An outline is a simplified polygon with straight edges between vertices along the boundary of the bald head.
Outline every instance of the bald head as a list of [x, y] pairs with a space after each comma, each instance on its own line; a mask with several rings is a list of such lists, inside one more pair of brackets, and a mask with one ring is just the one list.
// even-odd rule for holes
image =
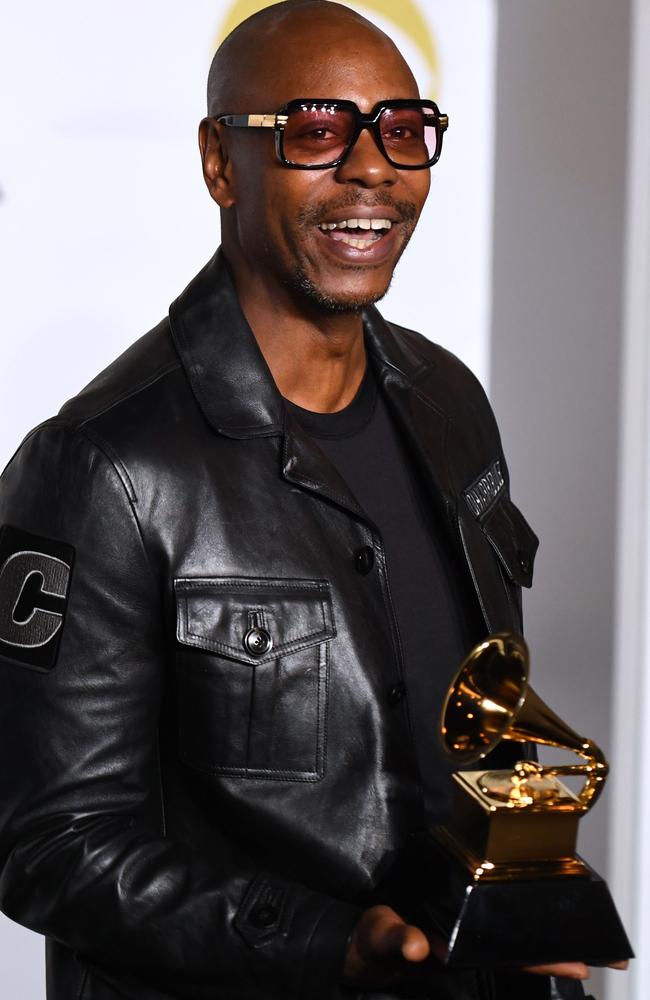
[[[291, 92], [291, 67], [327, 58], [327, 42], [345, 44], [352, 59], [358, 51], [360, 60], [368, 50], [385, 51], [389, 62], [400, 61], [409, 75], [409, 70], [391, 39], [368, 20], [348, 7], [330, 0], [284, 0], [256, 13], [238, 25], [223, 42], [214, 56], [208, 78], [208, 114], [212, 116], [227, 113], [265, 112], [275, 109], [278, 98], [281, 103], [300, 96], [326, 96]], [[282, 81], [286, 91], [281, 95]], [[264, 103], [253, 108], [253, 102]], [[414, 92], [418, 88], [413, 80]]]

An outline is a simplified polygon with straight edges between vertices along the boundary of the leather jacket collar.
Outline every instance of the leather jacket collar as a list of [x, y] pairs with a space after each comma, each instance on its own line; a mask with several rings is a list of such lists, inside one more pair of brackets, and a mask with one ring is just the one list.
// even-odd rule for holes
[[282, 400], [261, 352], [239, 306], [234, 286], [223, 252], [219, 250], [171, 305], [169, 313], [172, 335], [197, 401], [209, 423], [220, 433], [235, 438], [264, 437], [282, 433], [284, 410]]
[[[172, 335], [198, 403], [211, 426], [219, 433], [237, 439], [274, 436], [288, 432], [283, 466], [286, 478], [323, 494], [358, 514], [360, 509], [334, 470], [326, 468], [319, 449], [311, 447], [293, 421], [288, 421], [281, 395], [240, 307], [229, 268], [223, 252], [220, 248], [169, 308]], [[420, 377], [436, 366], [395, 336], [376, 308], [372, 307], [364, 312], [364, 325], [368, 354], [382, 382], [391, 389], [391, 407], [397, 420], [411, 434], [415, 431], [423, 449], [422, 457], [433, 479], [436, 492], [449, 500], [454, 492], [448, 477], [444, 446], [447, 417], [430, 398], [420, 421], [417, 412], [422, 404], [410, 399], [411, 392]]]
[[[284, 422], [284, 408], [282, 399], [262, 354], [240, 308], [230, 271], [223, 252], [220, 248], [214, 256], [170, 306], [170, 319], [173, 338], [199, 404], [210, 424], [220, 433], [236, 438], [270, 436], [282, 433]], [[411, 383], [431, 364], [396, 340], [377, 309], [371, 307], [363, 315], [368, 350], [374, 361], [387, 369], [400, 381]]]

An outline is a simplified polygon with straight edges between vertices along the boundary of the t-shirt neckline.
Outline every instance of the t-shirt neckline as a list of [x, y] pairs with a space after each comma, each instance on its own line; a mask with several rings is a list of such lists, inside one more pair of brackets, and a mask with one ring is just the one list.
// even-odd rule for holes
[[349, 404], [341, 410], [328, 413], [321, 413], [305, 409], [286, 399], [284, 401], [288, 411], [296, 418], [305, 431], [315, 438], [344, 438], [353, 436], [361, 431], [371, 420], [377, 397], [377, 384], [371, 366], [367, 363], [365, 372], [356, 394]]

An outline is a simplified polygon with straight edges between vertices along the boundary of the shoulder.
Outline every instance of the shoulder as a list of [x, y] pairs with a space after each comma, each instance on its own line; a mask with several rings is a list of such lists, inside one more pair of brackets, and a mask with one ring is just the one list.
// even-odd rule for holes
[[467, 366], [451, 352], [416, 332], [391, 322], [384, 331], [391, 343], [391, 358], [393, 366], [399, 370], [410, 391], [409, 411], [413, 420], [414, 433], [429, 439], [433, 436], [443, 442], [451, 476], [456, 490], [461, 493], [497, 461], [507, 479], [506, 466], [498, 427], [489, 400], [480, 382]]
[[414, 387], [425, 393], [429, 390], [435, 393], [436, 397], [444, 397], [447, 408], [453, 410], [476, 406], [484, 408], [491, 414], [491, 408], [484, 388], [479, 380], [469, 367], [455, 354], [418, 332], [389, 321], [387, 325], [398, 344], [416, 361], [411, 367]]
[[168, 319], [166, 318], [155, 327], [135, 342], [75, 396], [64, 404], [59, 413], [60, 420], [76, 426], [90, 425], [104, 415], [114, 410], [120, 411], [128, 401], [132, 401], [131, 405], [151, 395], [150, 389], [154, 388], [170, 374], [181, 368], [181, 364], [173, 344]]
[[94, 442], [116, 465], [135, 471], [140, 468], [152, 467], [165, 460], [171, 437], [177, 438], [179, 429], [188, 425], [194, 428], [201, 418], [189, 381], [173, 341], [169, 321], [167, 317], [132, 345], [79, 393], [62, 407], [56, 420]]

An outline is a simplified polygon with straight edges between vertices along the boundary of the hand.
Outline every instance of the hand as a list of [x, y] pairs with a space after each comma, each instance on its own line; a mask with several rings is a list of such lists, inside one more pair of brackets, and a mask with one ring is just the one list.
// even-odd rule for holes
[[[534, 974], [568, 978], [582, 980], [589, 978], [589, 968], [585, 963], [579, 962], [567, 962], [553, 964], [524, 967], [521, 971]], [[629, 963], [626, 961], [612, 963], [606, 967], [622, 970], [627, 969]]]
[[354, 928], [347, 950], [343, 973], [345, 980], [356, 984], [377, 987], [387, 986], [407, 974], [418, 964], [430, 956], [430, 943], [423, 931], [412, 925], [408, 925], [390, 906], [378, 905], [365, 911]]
[[[407, 924], [392, 908], [379, 904], [365, 911], [353, 931], [346, 955], [343, 973], [345, 979], [358, 984], [376, 987], [387, 986], [399, 979], [410, 976], [421, 963], [434, 954], [441, 960], [445, 951], [444, 943], [436, 938], [428, 939], [422, 930], [415, 926]], [[583, 980], [589, 977], [589, 968], [584, 962], [565, 962], [523, 967], [519, 971], [537, 975], [552, 976]], [[629, 966], [627, 961], [612, 963], [607, 967], [623, 970]]]
[[565, 962], [561, 963], [522, 967], [519, 971], [539, 975], [570, 978], [570, 979], [583, 980], [589, 978], [589, 970], [587, 965], [582, 962]]

